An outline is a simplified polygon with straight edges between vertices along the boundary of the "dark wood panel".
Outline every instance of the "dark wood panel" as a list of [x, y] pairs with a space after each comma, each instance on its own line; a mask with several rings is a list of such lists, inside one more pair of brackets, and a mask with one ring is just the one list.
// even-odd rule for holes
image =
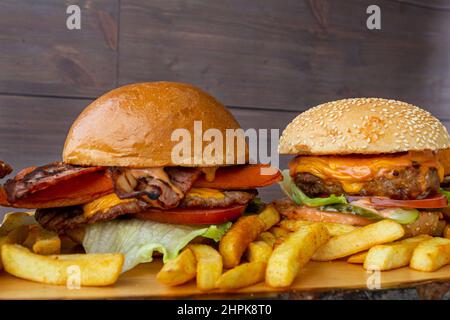
[[[374, 1], [349, 0], [345, 1], [315, 0], [306, 1], [288, 0], [211, 1], [157, 0], [151, 1], [123, 0], [121, 12], [119, 83], [165, 79], [194, 83], [205, 88], [229, 105], [298, 110], [326, 101], [353, 96], [374, 96], [396, 98], [421, 105], [441, 117], [450, 118], [450, 91], [446, 89], [450, 86], [450, 45], [448, 36], [450, 28], [450, 11], [426, 8], [389, 0], [377, 1], [382, 10], [382, 30], [369, 32], [366, 27], [366, 7]], [[441, 2], [415, 2], [424, 5], [441, 6]]]
[[[0, 92], [5, 93], [74, 96], [95, 96], [116, 86], [117, 42], [118, 0], [74, 1], [46, 0], [41, 1], [27, 0], [1, 0], [0, 5]], [[66, 26], [66, 7], [72, 4], [78, 4], [81, 9], [81, 30], [68, 30]]]

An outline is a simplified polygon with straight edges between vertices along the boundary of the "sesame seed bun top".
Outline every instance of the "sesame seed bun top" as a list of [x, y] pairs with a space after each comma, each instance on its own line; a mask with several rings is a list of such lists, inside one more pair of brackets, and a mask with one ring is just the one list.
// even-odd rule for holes
[[400, 101], [377, 98], [351, 98], [325, 103], [307, 110], [296, 117], [285, 129], [280, 139], [279, 150], [280, 154], [312, 155], [373, 154], [413, 151], [436, 150], [450, 148], [450, 138], [444, 125], [428, 112], [416, 106]]

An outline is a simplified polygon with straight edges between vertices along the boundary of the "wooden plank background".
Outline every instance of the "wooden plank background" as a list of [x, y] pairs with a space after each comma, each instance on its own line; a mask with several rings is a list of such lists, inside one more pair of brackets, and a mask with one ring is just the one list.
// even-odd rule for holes
[[[0, 4], [0, 146], [0, 158], [9, 162], [18, 170], [29, 165], [42, 164], [59, 159], [66, 133], [71, 123], [83, 108], [99, 95], [117, 86], [134, 82], [164, 80], [187, 82], [204, 88], [228, 106], [244, 128], [284, 128], [295, 115], [311, 106], [330, 100], [358, 96], [373, 96], [399, 99], [414, 103], [428, 109], [450, 127], [450, 5], [444, 0], [422, 0], [406, 1], [384, 0], [377, 1], [382, 13], [382, 29], [370, 31], [366, 27], [366, 9], [373, 1], [359, 0], [151, 0], [88, 0], [84, 1], [32, 0], [2, 0]], [[82, 30], [67, 30], [66, 25], [66, 7], [76, 3], [81, 7]], [[281, 194], [276, 186], [262, 192], [267, 201]], [[285, 167], [287, 159], [283, 158], [280, 166]]]

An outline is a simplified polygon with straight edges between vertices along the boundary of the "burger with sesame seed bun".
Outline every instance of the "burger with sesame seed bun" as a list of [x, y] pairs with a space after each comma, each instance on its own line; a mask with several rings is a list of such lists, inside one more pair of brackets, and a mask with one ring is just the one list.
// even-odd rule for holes
[[441, 235], [446, 225], [442, 211], [448, 207], [448, 199], [439, 185], [444, 179], [444, 166], [438, 151], [450, 148], [450, 138], [445, 127], [427, 111], [413, 105], [403, 102], [378, 98], [352, 98], [325, 103], [310, 109], [296, 117], [285, 129], [280, 140], [279, 153], [295, 155], [289, 164], [289, 169], [283, 172], [284, 179], [280, 184], [288, 198], [275, 203], [282, 214], [290, 219], [331, 222], [361, 226], [370, 224], [383, 219], [392, 219], [404, 225], [409, 236], [421, 234]]

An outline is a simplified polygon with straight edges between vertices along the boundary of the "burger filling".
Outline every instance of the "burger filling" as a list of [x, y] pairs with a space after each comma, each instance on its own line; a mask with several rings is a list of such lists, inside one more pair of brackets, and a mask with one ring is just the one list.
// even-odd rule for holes
[[444, 176], [443, 168], [436, 154], [432, 152], [411, 152], [399, 154], [370, 156], [307, 156], [294, 158], [290, 164], [290, 170], [283, 173], [284, 179], [281, 185], [285, 193], [290, 197], [291, 201], [276, 203], [282, 214], [291, 219], [295, 219], [336, 222], [357, 225], [365, 225], [386, 218], [394, 220], [405, 225], [407, 231], [412, 235], [426, 233], [435, 235], [442, 231], [444, 225], [442, 212], [448, 205], [448, 200], [440, 188], [440, 184], [443, 180]]
[[4, 188], [0, 188], [0, 205], [33, 208], [37, 208], [36, 218], [45, 228], [62, 233], [66, 230], [101, 221], [111, 220], [124, 216], [171, 223], [196, 224], [210, 224], [226, 222], [238, 218], [257, 194], [255, 188], [274, 183], [282, 177], [277, 171], [272, 175], [261, 175], [260, 165], [233, 166], [221, 168], [162, 167], [154, 168], [90, 167], [75, 166], [63, 163], [52, 163], [41, 167], [33, 167], [23, 170], [13, 179], [7, 181]]
[[271, 174], [262, 174], [262, 165], [229, 166], [217, 168], [164, 167], [152, 168], [92, 167], [75, 166], [63, 163], [53, 163], [40, 167], [33, 167], [22, 170], [16, 177], [7, 181], [4, 187], [0, 186], [0, 205], [11, 207], [30, 208], [36, 209], [35, 218], [43, 227], [71, 237], [75, 234], [87, 253], [119, 252], [125, 254], [124, 272], [137, 264], [151, 261], [154, 250], [160, 252], [165, 260], [176, 257], [179, 251], [194, 239], [211, 239], [218, 242], [234, 221], [251, 208], [260, 208], [255, 198], [257, 194], [256, 188], [272, 184], [281, 180], [281, 175], [277, 170]]
[[[40, 209], [36, 210], [35, 218], [44, 228], [61, 233], [69, 229], [73, 229], [81, 226], [101, 221], [105, 221], [112, 220], [119, 217], [132, 217], [136, 214], [143, 213], [153, 208], [150, 204], [139, 199], [121, 199], [114, 193], [97, 199], [90, 203], [84, 205], [67, 207]], [[206, 190], [203, 188], [193, 188], [180, 203], [179, 208], [200, 209], [225, 208], [237, 205], [247, 206], [248, 203], [254, 199], [257, 194], [256, 190], [242, 191], [230, 191]]]
[[297, 173], [294, 178], [295, 184], [307, 195], [311, 197], [317, 197], [323, 195], [338, 194], [342, 194], [364, 196], [380, 196], [389, 198], [406, 200], [411, 199], [423, 199], [439, 192], [440, 182], [438, 172], [435, 168], [428, 168], [422, 171], [420, 167], [406, 167], [399, 169], [394, 169], [389, 172], [383, 172], [373, 178], [372, 180], [352, 183], [353, 188], [349, 188], [348, 184], [344, 184], [348, 192], [344, 188], [343, 184], [339, 181], [322, 179], [310, 173]]

